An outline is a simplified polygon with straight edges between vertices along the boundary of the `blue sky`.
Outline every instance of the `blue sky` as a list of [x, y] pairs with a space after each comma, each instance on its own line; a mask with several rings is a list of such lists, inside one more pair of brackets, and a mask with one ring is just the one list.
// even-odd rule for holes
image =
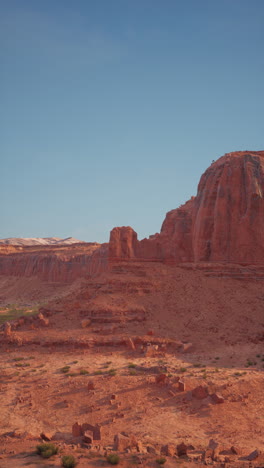
[[0, 237], [22, 237], [73, 236], [83, 240], [103, 242], [108, 240], [109, 232], [114, 226], [131, 225], [142, 238], [159, 231], [166, 212], [177, 207], [195, 194], [200, 176], [213, 160], [230, 151], [264, 149], [264, 52], [264, 0], [118, 0], [0, 0], [0, 149], [1, 153], [0, 208], [1, 225]]

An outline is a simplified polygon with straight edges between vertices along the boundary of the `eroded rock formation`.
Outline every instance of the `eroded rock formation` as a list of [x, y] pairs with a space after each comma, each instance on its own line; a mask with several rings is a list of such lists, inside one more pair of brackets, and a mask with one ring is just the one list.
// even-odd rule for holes
[[155, 261], [175, 264], [187, 262], [207, 262], [251, 264], [264, 264], [264, 151], [254, 152], [245, 151], [226, 154], [211, 165], [201, 177], [196, 197], [193, 197], [182, 206], [167, 213], [159, 233], [139, 241], [136, 232], [130, 227], [116, 227], [111, 231], [109, 244], [81, 243], [68, 246], [38, 246], [24, 247], [4, 244], [0, 245], [0, 275], [28, 276], [37, 276], [46, 281], [57, 282], [69, 282], [81, 276], [93, 276], [107, 270], [109, 262], [127, 260]]
[[115, 260], [120, 259], [135, 259], [161, 261], [169, 263], [192, 262], [206, 262], [263, 263], [264, 257], [264, 151], [254, 152], [246, 152], [228, 153], [212, 164], [202, 176], [198, 187], [197, 196], [192, 198], [184, 205], [167, 213], [160, 233], [141, 241], [137, 241], [137, 234], [129, 227], [114, 228], [110, 234], [109, 258]]
[[52, 282], [66, 283], [74, 281], [76, 278], [84, 276], [93, 276], [107, 270], [108, 244], [85, 243], [74, 246], [56, 247], [44, 246], [25, 247], [1, 246], [0, 251], [0, 275], [24, 277], [38, 277], [45, 281]]

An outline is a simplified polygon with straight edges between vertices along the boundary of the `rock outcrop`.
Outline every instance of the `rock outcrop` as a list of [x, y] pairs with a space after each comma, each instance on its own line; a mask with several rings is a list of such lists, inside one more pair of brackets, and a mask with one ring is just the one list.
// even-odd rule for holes
[[136, 232], [130, 227], [114, 228], [110, 233], [109, 256], [110, 260], [143, 260], [162, 261], [168, 263], [197, 262], [224, 262], [250, 264], [263, 263], [264, 257], [264, 151], [254, 152], [245, 151], [226, 154], [210, 166], [202, 176], [198, 187], [197, 196], [193, 197], [180, 208], [170, 211], [163, 222], [160, 234], [156, 234], [148, 239], [138, 241]]
[[17, 247], [4, 245], [0, 247], [0, 275], [24, 277], [38, 277], [45, 281], [52, 282], [65, 283], [74, 281], [78, 277], [93, 276], [107, 270], [108, 266], [108, 244], [85, 243], [68, 246], [47, 246]]
[[182, 206], [167, 213], [160, 232], [145, 239], [139, 241], [136, 232], [130, 227], [116, 227], [111, 231], [109, 244], [83, 243], [68, 245], [38, 245], [24, 246], [0, 244], [0, 275], [24, 276], [28, 277], [37, 276], [45, 281], [62, 283], [74, 281], [77, 277], [90, 277], [107, 270], [109, 263], [117, 261], [154, 261], [175, 264], [192, 262], [203, 263], [264, 264], [264, 151], [254, 152], [245, 151], [226, 154], [211, 165], [201, 177], [196, 197], [193, 197]]

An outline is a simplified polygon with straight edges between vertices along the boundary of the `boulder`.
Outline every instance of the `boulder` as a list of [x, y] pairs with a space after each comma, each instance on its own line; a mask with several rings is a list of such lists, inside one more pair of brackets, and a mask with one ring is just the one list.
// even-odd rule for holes
[[42, 326], [48, 326], [49, 324], [49, 319], [45, 317], [44, 316], [40, 311], [37, 316], [38, 322], [39, 325]]
[[192, 396], [195, 398], [199, 400], [201, 400], [207, 397], [209, 393], [208, 394], [208, 390], [207, 386], [203, 385], [205, 386], [199, 385], [201, 386], [198, 386], [192, 390]]
[[157, 451], [155, 447], [151, 445], [147, 445], [147, 452], [154, 455], [157, 455]]
[[99, 424], [93, 425], [92, 425], [88, 423], [83, 423], [82, 426], [82, 434], [83, 434], [87, 431], [91, 431], [93, 435], [93, 440], [95, 440], [96, 441], [101, 440], [102, 434], [101, 435], [102, 429], [100, 425]]
[[79, 437], [83, 435], [82, 426], [77, 422], [73, 424], [72, 429], [72, 433], [73, 437]]
[[137, 447], [138, 442], [136, 440], [134, 436], [129, 436], [128, 434], [120, 433], [119, 433], [114, 436], [114, 450], [118, 451], [123, 452], [127, 449], [133, 447]]
[[43, 432], [40, 434], [40, 438], [44, 440], [45, 441], [51, 441], [53, 436], [53, 434], [47, 432]]
[[168, 378], [166, 374], [162, 373], [158, 375], [155, 378], [155, 382], [158, 384], [165, 384], [167, 382]]
[[252, 461], [258, 458], [260, 454], [259, 450], [255, 449], [257, 450], [252, 451], [246, 458], [247, 460]]
[[179, 457], [184, 456], [188, 455], [187, 454], [188, 446], [183, 442], [179, 444], [178, 444], [176, 448], [177, 450], [177, 454]]
[[3, 327], [4, 329], [4, 336], [6, 337], [10, 337], [12, 333], [12, 331], [11, 324], [9, 322], [5, 322]]
[[87, 319], [83, 319], [81, 322], [81, 326], [82, 328], [86, 328], [90, 326], [92, 322], [90, 319], [86, 318]]
[[215, 393], [211, 395], [210, 395], [212, 400], [215, 404], [219, 404], [224, 403], [225, 400], [224, 399], [220, 394]]
[[83, 441], [88, 444], [92, 444], [93, 440], [93, 432], [91, 431], [87, 430], [85, 431], [84, 432], [83, 437]]
[[175, 445], [171, 444], [166, 444], [161, 447], [161, 454], [166, 456], [173, 457], [175, 455], [176, 451]]
[[95, 390], [95, 385], [93, 381], [91, 380], [90, 380], [87, 385], [87, 389], [90, 390]]
[[186, 387], [185, 382], [184, 382], [181, 380], [179, 380], [178, 383], [178, 387], [179, 391], [185, 391]]

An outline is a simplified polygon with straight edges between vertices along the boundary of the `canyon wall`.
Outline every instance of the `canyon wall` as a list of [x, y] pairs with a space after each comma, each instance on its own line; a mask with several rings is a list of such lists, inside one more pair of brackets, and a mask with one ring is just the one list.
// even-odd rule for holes
[[24, 277], [38, 277], [45, 281], [50, 282], [66, 283], [74, 281], [77, 277], [92, 277], [108, 269], [108, 244], [91, 244], [87, 243], [77, 247], [66, 247], [61, 250], [57, 248], [44, 247], [24, 248], [20, 247], [16, 248], [12, 246], [12, 249], [3, 246], [0, 250], [0, 275]]

